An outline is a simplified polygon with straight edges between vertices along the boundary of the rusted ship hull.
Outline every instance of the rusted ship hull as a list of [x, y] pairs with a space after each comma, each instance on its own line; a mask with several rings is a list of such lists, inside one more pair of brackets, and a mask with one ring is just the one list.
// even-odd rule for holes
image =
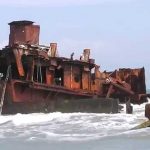
[[[4, 103], [2, 111], [2, 114], [8, 114], [25, 113], [29, 113], [44, 112], [44, 113], [60, 111], [58, 112], [78, 112], [99, 113], [118, 113], [119, 109], [118, 105], [119, 103], [118, 99], [106, 98], [94, 98], [94, 95], [85, 92], [84, 90], [81, 94], [81, 92], [71, 90], [57, 86], [52, 86], [42, 85], [38, 83], [34, 83], [25, 82], [18, 80], [10, 80], [7, 85]], [[3, 83], [0, 84], [3, 85]], [[2, 85], [1, 88], [2, 90]]]
[[145, 71], [144, 67], [135, 69], [125, 68], [120, 69], [110, 72], [100, 70], [100, 66], [96, 64], [94, 59], [90, 58], [90, 49], [84, 49], [82, 54], [79, 59], [73, 59], [74, 53], [73, 51], [69, 58], [58, 56], [57, 43], [52, 43], [48, 46], [39, 45], [39, 41], [40, 25], [34, 25], [32, 21], [23, 21], [14, 21], [9, 23], [10, 27], [9, 44], [0, 51], [0, 96], [0, 111], [4, 114], [24, 113], [43, 112], [52, 112], [56, 111], [67, 112], [85, 112], [112, 113], [118, 112], [118, 100], [121, 102], [130, 102], [139, 104], [145, 101], [147, 97], [145, 81]]
[[31, 113], [45, 113], [54, 112], [71, 113], [75, 112], [88, 113], [117, 113], [120, 111], [117, 99], [110, 99], [108, 100], [100, 98], [101, 99], [92, 99], [94, 100], [88, 99], [66, 100], [62, 99], [54, 101], [35, 102], [28, 103], [26, 102], [21, 102], [23, 103], [17, 102], [11, 102], [11, 104], [4, 105], [3, 109], [2, 114], [15, 114], [20, 113], [24, 114]]

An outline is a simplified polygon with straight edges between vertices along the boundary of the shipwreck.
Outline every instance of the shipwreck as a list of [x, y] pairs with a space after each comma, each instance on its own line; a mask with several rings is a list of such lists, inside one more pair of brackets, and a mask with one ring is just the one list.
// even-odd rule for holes
[[27, 113], [40, 112], [52, 112], [56, 111], [67, 112], [94, 112], [117, 113], [119, 108], [118, 107], [119, 102], [123, 103], [128, 101], [139, 104], [145, 102], [147, 99], [145, 80], [145, 72], [144, 68], [133, 69], [127, 68], [119, 69], [111, 72], [101, 71], [99, 65], [95, 65], [95, 60], [90, 58], [90, 49], [84, 49], [83, 54], [78, 60], [73, 58], [73, 52], [69, 58], [61, 57], [57, 55], [57, 43], [52, 43], [48, 46], [40, 45], [39, 42], [40, 26], [33, 23], [35, 22], [23, 20], [25, 21], [14, 21], [9, 23], [10, 27], [9, 44], [0, 51], [0, 106], [2, 114]]

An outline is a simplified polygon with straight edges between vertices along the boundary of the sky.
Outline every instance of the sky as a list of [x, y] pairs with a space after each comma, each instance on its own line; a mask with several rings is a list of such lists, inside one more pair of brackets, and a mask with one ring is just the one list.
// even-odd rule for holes
[[147, 88], [150, 88], [150, 17], [150, 1], [148, 0], [77, 0], [10, 0], [0, 0], [0, 48], [8, 44], [9, 28], [8, 23], [15, 20], [31, 20], [35, 22], [35, 24], [39, 24], [41, 29], [40, 34], [40, 44], [50, 45], [48, 43], [54, 42], [58, 43], [58, 47], [59, 55], [69, 57], [72, 52], [76, 53], [74, 57], [78, 59], [84, 48], [91, 48], [91, 57], [95, 59], [96, 63], [100, 65], [102, 70], [112, 71], [119, 68], [138, 68], [145, 67], [146, 73], [146, 78]]

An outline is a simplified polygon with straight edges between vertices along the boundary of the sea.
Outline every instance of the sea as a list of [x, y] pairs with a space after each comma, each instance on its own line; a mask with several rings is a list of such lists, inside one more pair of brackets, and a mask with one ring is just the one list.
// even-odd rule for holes
[[145, 103], [141, 105], [133, 105], [134, 114], [125, 114], [125, 104], [123, 110], [118, 114], [106, 114], [84, 113], [65, 113], [57, 112], [45, 114], [44, 113], [24, 114], [20, 114], [4, 116], [0, 116], [0, 150], [135, 150], [150, 150], [150, 128], [146, 128], [135, 130], [131, 130], [131, 129], [147, 120], [144, 116], [144, 107], [145, 109]]

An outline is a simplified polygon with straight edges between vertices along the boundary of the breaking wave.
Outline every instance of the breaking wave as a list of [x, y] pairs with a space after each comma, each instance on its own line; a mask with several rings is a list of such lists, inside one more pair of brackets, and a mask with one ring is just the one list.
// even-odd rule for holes
[[144, 112], [145, 104], [140, 105], [133, 105], [134, 113], [132, 114], [126, 114], [124, 109], [121, 113], [117, 114], [106, 114], [84, 113], [63, 113], [57, 112], [45, 114], [41, 113], [27, 114], [20, 114], [4, 116], [0, 116], [0, 139], [22, 138], [28, 141], [40, 140], [67, 141], [93, 140], [100, 138], [105, 138], [111, 136], [119, 136], [117, 135], [128, 136], [130, 133], [130, 136], [135, 136], [140, 135], [140, 136], [148, 134], [150, 135], [147, 131], [149, 129], [142, 129], [137, 131], [129, 130], [139, 124], [147, 120], [144, 116]]

